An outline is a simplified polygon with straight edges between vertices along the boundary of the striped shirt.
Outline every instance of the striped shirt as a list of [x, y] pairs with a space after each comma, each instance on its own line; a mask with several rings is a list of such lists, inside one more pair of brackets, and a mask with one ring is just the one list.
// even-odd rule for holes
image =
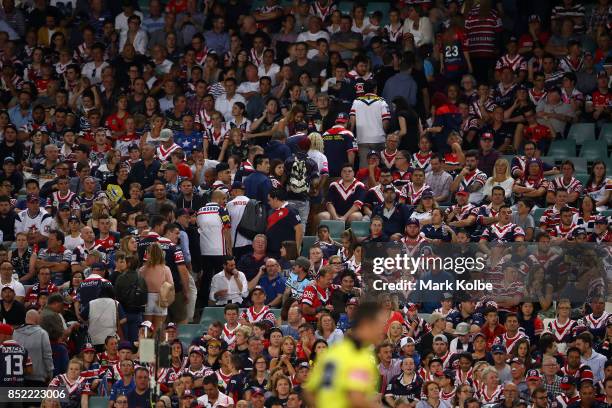
[[511, 68], [513, 72], [518, 74], [521, 71], [527, 71], [527, 63], [525, 59], [519, 54], [515, 55], [514, 57], [510, 57], [509, 54], [505, 54], [497, 61], [495, 69], [500, 70], [503, 68], [507, 67]]
[[492, 57], [497, 54], [496, 45], [496, 35], [502, 30], [502, 22], [496, 10], [492, 9], [488, 16], [479, 16], [480, 5], [476, 5], [468, 15], [465, 22], [465, 27], [468, 35], [469, 47], [469, 51], [472, 56], [479, 57]]
[[577, 192], [580, 196], [582, 194], [583, 188], [582, 184], [579, 180], [572, 176], [568, 183], [565, 183], [563, 176], [561, 176], [556, 178], [550, 182], [548, 187], [548, 191], [552, 192], [556, 192], [556, 191], [561, 189], [565, 190], [569, 193]]
[[[560, 224], [560, 210], [555, 205], [545, 210], [539, 221], [540, 223], [540, 228], [543, 228], [550, 232], [553, 231], [556, 226]], [[575, 208], [567, 206], [572, 212], [574, 214], [573, 221], [577, 221], [578, 215], [578, 210]]]
[[559, 5], [554, 7], [552, 11], [552, 19], [555, 20], [556, 19], [561, 20], [565, 18], [572, 18], [574, 25], [574, 33], [579, 34], [584, 33], [585, 29], [585, 10], [583, 4], [574, 4], [567, 8], [563, 5]]

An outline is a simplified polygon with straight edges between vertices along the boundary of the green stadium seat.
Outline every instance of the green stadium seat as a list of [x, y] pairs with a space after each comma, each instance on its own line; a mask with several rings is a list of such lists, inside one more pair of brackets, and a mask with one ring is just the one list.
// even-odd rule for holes
[[178, 337], [183, 343], [190, 344], [194, 338], [199, 337], [207, 330], [207, 325], [197, 324], [182, 324], [178, 326]]
[[544, 213], [546, 209], [547, 208], [538, 208], [534, 209], [532, 214], [535, 224], [536, 228], [540, 227], [539, 226], [539, 221], [541, 217]]
[[607, 145], [605, 141], [601, 140], [591, 140], [585, 142], [582, 147], [580, 153], [580, 157], [584, 158], [590, 161], [601, 160], [605, 160], [607, 155]]
[[207, 306], [203, 311], [200, 321], [200, 324], [204, 324], [207, 326], [212, 322], [217, 320], [220, 321], [224, 321], [224, 307], [215, 307]]
[[554, 140], [551, 144], [548, 152], [548, 156], [551, 156], [556, 158], [571, 157], [576, 156], [576, 142], [573, 140]]
[[107, 408], [108, 406], [109, 401], [109, 397], [99, 396], [90, 396], [88, 399], [88, 404], [89, 408]]
[[568, 134], [568, 139], [574, 139], [577, 145], [581, 145], [585, 142], [591, 140], [595, 140], [595, 123], [574, 123], [571, 127]]
[[389, 18], [388, 18], [390, 6], [390, 2], [373, 2], [367, 4], [367, 11], [368, 17], [372, 13], [376, 11], [380, 11], [382, 13], [382, 17], [381, 26], [389, 23]]
[[599, 134], [599, 140], [605, 140], [608, 145], [612, 145], [612, 123], [606, 123], [608, 124], [604, 124]]
[[588, 163], [586, 159], [575, 157], [577, 158], [570, 158], [570, 159], [573, 163], [575, 167], [575, 172], [578, 173], [588, 173]]
[[369, 236], [370, 221], [354, 221], [350, 224], [351, 228], [354, 233], [358, 238], [362, 237], [366, 237]]
[[143, 201], [145, 205], [146, 206], [154, 202], [155, 200], [155, 198], [153, 197], [145, 197], [143, 200]]
[[328, 226], [330, 234], [331, 237], [336, 239], [340, 238], [341, 234], [345, 231], [345, 222], [340, 220], [322, 220], [319, 225], [324, 225]]
[[511, 166], [513, 158], [516, 157], [513, 155], [503, 155], [500, 157], [508, 161], [509, 166]]
[[583, 186], [586, 185], [587, 182], [589, 177], [589, 174], [581, 172], [576, 172], [574, 176], [576, 179], [580, 181], [583, 185]]
[[309, 253], [309, 249], [312, 247], [315, 242], [317, 238], [316, 236], [304, 236], [302, 242], [301, 255], [304, 256], [308, 257]]

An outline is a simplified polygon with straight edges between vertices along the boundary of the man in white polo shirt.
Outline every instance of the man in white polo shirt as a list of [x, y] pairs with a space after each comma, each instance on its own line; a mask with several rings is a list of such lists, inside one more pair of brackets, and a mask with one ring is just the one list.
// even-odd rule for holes
[[356, 87], [358, 96], [361, 93], [359, 88], [363, 86], [363, 94], [355, 99], [350, 110], [350, 129], [355, 133], [358, 146], [359, 156], [359, 168], [367, 168], [367, 155], [370, 150], [380, 151], [384, 148], [384, 144], [387, 130], [389, 125], [390, 114], [388, 105], [384, 99], [376, 95], [376, 84], [373, 80], [369, 80], [364, 83], [357, 83]]

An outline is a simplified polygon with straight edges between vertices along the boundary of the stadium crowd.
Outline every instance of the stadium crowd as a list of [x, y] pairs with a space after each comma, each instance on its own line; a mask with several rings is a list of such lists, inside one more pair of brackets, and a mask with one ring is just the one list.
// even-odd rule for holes
[[[405, 0], [364, 4], [329, 0], [261, 1], [226, 0], [112, 1], [1, 0], [0, 35], [0, 387], [66, 387], [67, 401], [45, 400], [42, 407], [87, 407], [101, 401], [109, 407], [244, 407], [359, 406], [341, 399], [316, 400], [319, 389], [375, 393], [373, 406], [432, 408], [524, 407], [586, 408], [612, 405], [612, 316], [605, 309], [610, 282], [599, 271], [611, 267], [609, 206], [612, 200], [608, 153], [611, 139], [612, 9], [607, 0], [584, 6], [577, 1]], [[377, 297], [387, 321], [375, 346], [376, 376], [355, 378], [316, 364], [328, 347], [356, 340], [351, 332], [356, 310], [367, 294], [363, 281], [365, 249], [371, 244], [388, 244], [411, 256], [443, 244], [475, 245], [488, 256], [488, 272], [499, 277], [504, 299], [447, 292], [430, 302], [416, 302], [398, 292]], [[169, 367], [140, 360], [140, 343], [147, 337], [170, 345]], [[582, 299], [554, 297], [561, 274], [586, 282]], [[181, 330], [205, 320], [217, 307], [223, 314], [186, 342]], [[489, 244], [533, 242], [531, 254]], [[529, 284], [509, 287], [503, 276], [509, 268]], [[586, 258], [564, 249], [583, 243], [589, 245]]]

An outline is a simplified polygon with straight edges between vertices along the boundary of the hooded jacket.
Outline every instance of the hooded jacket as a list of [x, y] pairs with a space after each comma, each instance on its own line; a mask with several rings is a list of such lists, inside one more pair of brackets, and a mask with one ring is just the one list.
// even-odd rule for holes
[[32, 325], [26, 324], [16, 328], [14, 332], [13, 339], [21, 345], [27, 350], [28, 354], [32, 361], [32, 366], [33, 370], [31, 374], [26, 376], [26, 380], [37, 381], [49, 381], [52, 377], [54, 367], [53, 363], [51, 346], [47, 332], [38, 325]]

